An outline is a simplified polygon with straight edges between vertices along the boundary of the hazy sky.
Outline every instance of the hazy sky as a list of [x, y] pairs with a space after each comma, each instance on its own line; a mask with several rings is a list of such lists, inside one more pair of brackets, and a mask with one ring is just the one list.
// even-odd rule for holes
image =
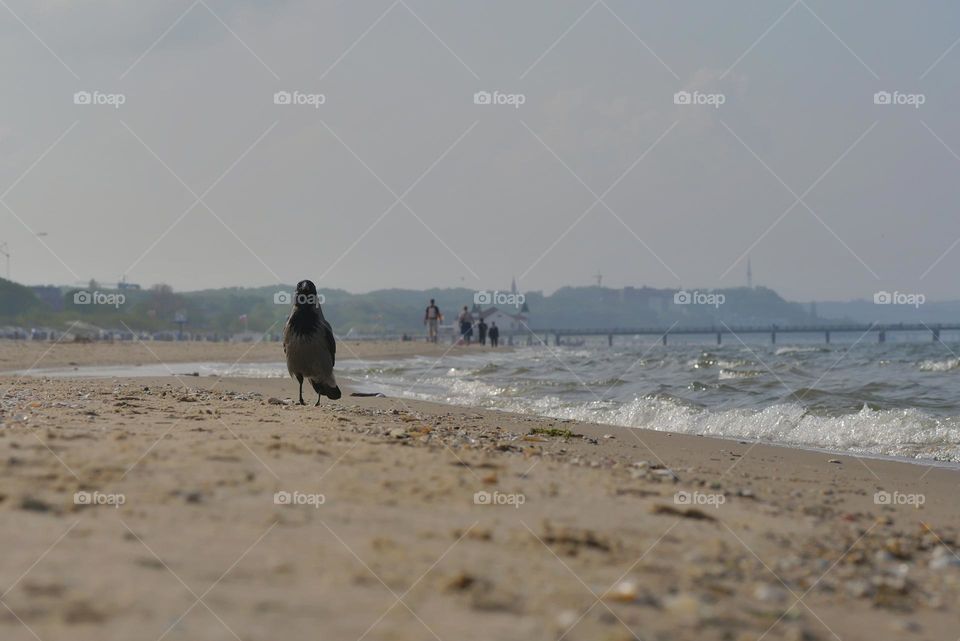
[[[513, 274], [527, 290], [589, 283], [599, 270], [609, 286], [717, 287], [743, 284], [748, 251], [756, 280], [794, 299], [868, 298], [879, 289], [924, 293], [929, 299], [960, 298], [960, 215], [960, 45], [960, 9], [955, 2], [849, 1], [676, 2], [525, 0], [224, 1], [220, 0], [3, 0], [0, 11], [0, 241], [9, 243], [15, 281], [64, 284], [90, 279], [169, 283], [178, 289], [317, 280], [319, 286], [361, 291], [386, 287], [507, 287]], [[323, 104], [274, 104], [277, 91], [323, 95]], [[521, 95], [523, 104], [474, 104], [478, 91]], [[674, 104], [679, 90], [705, 100], [724, 104]], [[124, 104], [74, 104], [74, 93], [85, 91], [97, 100]], [[878, 90], [910, 103], [924, 104], [874, 104]]]

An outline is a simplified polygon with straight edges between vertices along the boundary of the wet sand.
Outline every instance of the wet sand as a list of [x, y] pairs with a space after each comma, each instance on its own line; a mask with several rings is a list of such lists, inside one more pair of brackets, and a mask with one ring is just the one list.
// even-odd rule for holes
[[[352, 398], [297, 407], [293, 380], [218, 379], [210, 377], [98, 380], [3, 377], [0, 441], [0, 639], [203, 639], [634, 639], [956, 639], [960, 591], [958, 470], [656, 432], [583, 424], [391, 398]], [[247, 345], [148, 344], [164, 361], [279, 361], [279, 345]], [[55, 345], [36, 367], [147, 362], [155, 357], [141, 345]], [[0, 369], [29, 369], [42, 354], [41, 345], [0, 343]], [[440, 349], [416, 342], [357, 345], [358, 358]]]

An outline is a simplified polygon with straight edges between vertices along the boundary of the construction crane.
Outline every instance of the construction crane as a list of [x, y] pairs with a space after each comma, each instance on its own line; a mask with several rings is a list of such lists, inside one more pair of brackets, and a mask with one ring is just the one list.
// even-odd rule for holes
[[11, 275], [10, 260], [11, 256], [9, 250], [8, 243], [4, 242], [5, 243], [0, 243], [0, 255], [4, 256], [6, 261], [6, 276], [7, 280], [11, 280]]
[[[10, 263], [11, 259], [11, 255], [9, 250], [9, 246], [7, 242], [0, 243], [0, 256], [5, 257], [6, 267], [6, 279], [11, 281], [11, 267]], [[47, 232], [35, 232], [36, 237], [40, 238], [48, 236]]]

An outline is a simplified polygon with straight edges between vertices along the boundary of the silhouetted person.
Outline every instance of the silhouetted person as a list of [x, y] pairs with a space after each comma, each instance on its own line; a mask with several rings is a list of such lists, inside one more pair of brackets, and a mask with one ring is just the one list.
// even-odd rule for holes
[[469, 345], [471, 341], [473, 332], [472, 325], [473, 327], [473, 318], [466, 305], [465, 305], [459, 316], [460, 333], [461, 337], [466, 344]]
[[492, 349], [498, 346], [499, 333], [499, 329], [494, 321], [492, 322], [488, 333]]
[[425, 311], [424, 323], [428, 328], [428, 341], [435, 343], [437, 342], [438, 332], [438, 324], [442, 319], [442, 315], [434, 299], [430, 299], [430, 302]]
[[488, 327], [483, 318], [481, 317], [477, 326], [478, 332], [478, 342], [482, 345], [486, 345], [486, 342]]

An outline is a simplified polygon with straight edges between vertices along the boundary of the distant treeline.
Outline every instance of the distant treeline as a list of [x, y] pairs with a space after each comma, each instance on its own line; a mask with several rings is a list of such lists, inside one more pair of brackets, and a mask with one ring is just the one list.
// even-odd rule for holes
[[[105, 329], [129, 329], [152, 332], [175, 330], [177, 318], [186, 319], [187, 332], [279, 332], [289, 311], [289, 297], [293, 285], [252, 288], [227, 288], [177, 293], [164, 284], [147, 289], [107, 289], [93, 282], [86, 288], [46, 288], [38, 291], [0, 278], [0, 324], [24, 327], [50, 327], [62, 329], [76, 320]], [[535, 329], [558, 328], [602, 328], [681, 325], [744, 324], [811, 324], [819, 321], [810, 306], [783, 300], [775, 291], [763, 287], [713, 290], [678, 290], [647, 288], [615, 289], [593, 286], [562, 288], [547, 296], [539, 292], [524, 292], [529, 326]], [[418, 290], [388, 289], [354, 295], [341, 289], [319, 289], [325, 298], [324, 313], [340, 334], [417, 333], [422, 331], [423, 312], [430, 298], [434, 298], [449, 323], [464, 305], [473, 308], [475, 290], [463, 288]], [[503, 312], [520, 313], [515, 306], [505, 306]]]

